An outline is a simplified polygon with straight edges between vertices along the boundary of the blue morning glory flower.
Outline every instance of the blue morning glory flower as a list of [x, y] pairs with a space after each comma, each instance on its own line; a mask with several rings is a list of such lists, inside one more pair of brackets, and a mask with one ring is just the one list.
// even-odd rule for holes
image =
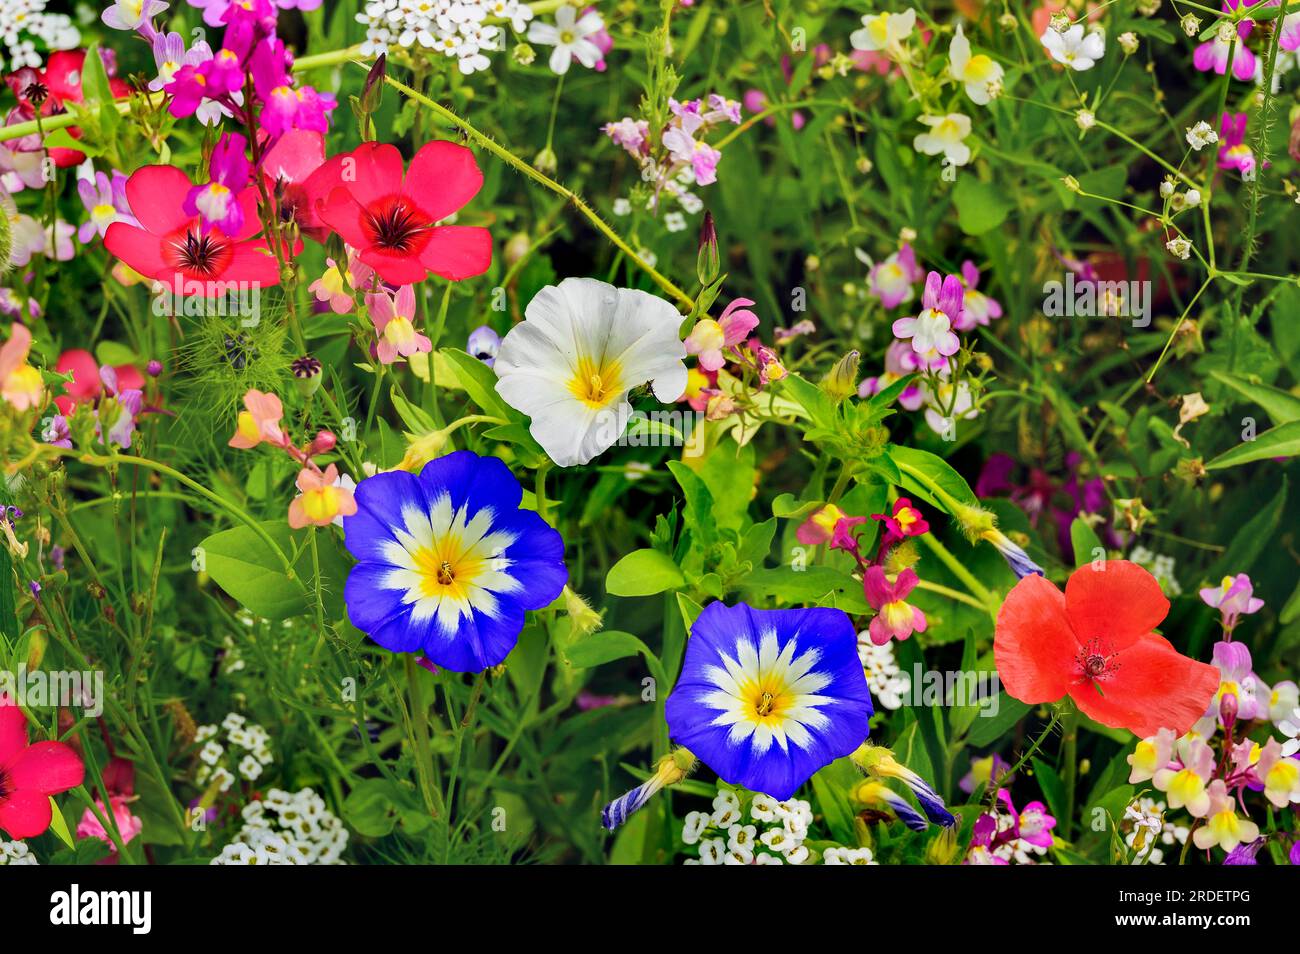
[[476, 672], [501, 663], [515, 646], [527, 612], [547, 606], [560, 594], [567, 581], [562, 537], [535, 512], [519, 509], [523, 490], [504, 462], [461, 450], [429, 462], [418, 475], [401, 471], [382, 473], [363, 480], [356, 489], [357, 514], [344, 518], [345, 545], [358, 562], [347, 578], [345, 598], [350, 621], [381, 646], [398, 653], [421, 651], [436, 665], [456, 672]]
[[873, 705], [858, 653], [856, 632], [845, 612], [827, 608], [765, 610], [714, 603], [705, 608], [692, 628], [679, 680], [666, 703], [666, 716], [673, 740], [690, 750], [727, 782], [781, 800], [789, 799], [814, 773], [837, 758], [851, 754], [867, 738]]

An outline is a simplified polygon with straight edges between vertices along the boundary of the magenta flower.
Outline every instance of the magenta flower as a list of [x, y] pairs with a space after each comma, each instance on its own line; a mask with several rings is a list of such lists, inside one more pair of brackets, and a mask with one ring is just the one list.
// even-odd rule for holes
[[621, 147], [636, 158], [640, 158], [647, 154], [649, 146], [649, 129], [648, 122], [627, 117], [619, 121], [607, 123], [602, 127], [603, 132], [617, 145]]
[[[1217, 33], [1214, 38], [1199, 45], [1194, 53], [1193, 61], [1196, 69], [1205, 72], [1211, 70], [1219, 75], [1225, 75], [1228, 67], [1229, 54], [1235, 45], [1229, 40], [1222, 39]], [[1246, 47], [1245, 40], [1252, 32], [1254, 24], [1249, 20], [1243, 20], [1238, 24], [1237, 31], [1238, 37], [1232, 57], [1232, 75], [1240, 81], [1248, 81], [1254, 78], [1256, 67], [1256, 56]], [[1240, 5], [1240, 0], [1227, 0], [1224, 4], [1225, 12]]]
[[999, 302], [979, 291], [980, 272], [971, 260], [965, 260], [961, 266], [962, 278], [965, 287], [962, 316], [953, 324], [955, 329], [963, 332], [972, 330], [978, 326], [988, 326], [991, 320], [1002, 317], [1003, 311]]
[[951, 328], [961, 320], [964, 305], [964, 292], [960, 278], [954, 274], [942, 279], [938, 272], [931, 271], [927, 278], [922, 300], [923, 311], [916, 316], [897, 319], [892, 326], [893, 334], [900, 339], [910, 339], [912, 348], [927, 367], [936, 370], [947, 365], [947, 357], [959, 351], [960, 341]]
[[1199, 589], [1200, 598], [1209, 606], [1220, 610], [1223, 628], [1229, 633], [1235, 628], [1240, 616], [1254, 614], [1264, 606], [1264, 600], [1253, 597], [1253, 584], [1248, 576], [1244, 573], [1234, 576], [1225, 576], [1219, 586]]
[[158, 76], [147, 84], [149, 89], [156, 92], [161, 90], [172, 82], [178, 70], [185, 66], [197, 66], [213, 58], [213, 53], [206, 41], [200, 40], [187, 50], [182, 35], [175, 32], [156, 34], [151, 44]]
[[869, 604], [877, 613], [870, 623], [868, 631], [871, 641], [876, 645], [884, 645], [892, 639], [905, 640], [914, 632], [924, 632], [927, 627], [927, 620], [923, 611], [907, 603], [906, 598], [919, 582], [916, 572], [910, 568], [903, 570], [892, 583], [882, 567], [874, 564], [864, 572], [864, 593]]
[[738, 298], [730, 302], [717, 321], [707, 318], [699, 320], [684, 342], [688, 354], [699, 355], [699, 366], [708, 371], [718, 371], [727, 361], [724, 353], [733, 349], [747, 338], [749, 334], [759, 323], [759, 319], [748, 307], [754, 305], [753, 300]]
[[904, 243], [898, 250], [883, 261], [873, 265], [868, 276], [869, 293], [878, 298], [885, 308], [891, 308], [911, 300], [914, 294], [913, 285], [922, 278], [922, 272], [917, 262], [914, 250], [908, 243]]
[[867, 518], [862, 516], [849, 516], [834, 504], [826, 504], [815, 511], [804, 521], [796, 531], [796, 539], [805, 546], [815, 546], [829, 543], [832, 549], [840, 549], [850, 552], [856, 552], [858, 547], [856, 537], [853, 533], [853, 528], [866, 522]]
[[250, 181], [251, 165], [245, 154], [247, 140], [239, 133], [227, 133], [219, 140], [210, 157], [209, 170], [210, 180], [207, 184], [193, 186], [189, 191], [183, 205], [184, 211], [191, 216], [199, 216], [204, 224], [217, 228], [226, 235], [233, 237], [243, 230], [245, 219], [243, 207], [238, 197]]
[[1255, 158], [1252, 149], [1244, 142], [1247, 120], [1247, 115], [1243, 113], [1230, 113], [1224, 112], [1222, 119], [1220, 137], [1220, 146], [1217, 158], [1218, 167], [1222, 169], [1232, 169], [1238, 171], [1243, 178], [1249, 178], [1255, 167]]
[[[1056, 819], [1048, 813], [1047, 807], [1041, 802], [1035, 801], [1027, 804], [1019, 813], [1017, 827], [1019, 838], [1032, 845], [1040, 847], [1051, 847], [1053, 840], [1051, 829], [1056, 825]], [[1011, 806], [1009, 794], [1007, 803]], [[1010, 809], [1015, 812], [1013, 804]]]

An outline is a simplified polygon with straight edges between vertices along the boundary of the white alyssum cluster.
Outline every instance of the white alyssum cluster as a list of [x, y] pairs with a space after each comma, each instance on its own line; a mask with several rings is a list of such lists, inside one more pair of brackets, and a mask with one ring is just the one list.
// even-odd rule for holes
[[[196, 774], [196, 782], [202, 787], [216, 781], [221, 792], [227, 791], [238, 777], [250, 782], [257, 780], [274, 760], [270, 747], [270, 736], [262, 726], [252, 723], [239, 713], [229, 713], [220, 725], [212, 724], [197, 727], [195, 742], [201, 745], [198, 754], [200, 765]], [[224, 730], [224, 742], [219, 739]]]
[[43, 61], [38, 45], [51, 50], [65, 50], [75, 48], [80, 42], [80, 34], [68, 15], [46, 12], [47, 0], [3, 0], [0, 4], [0, 41], [7, 52], [8, 60], [0, 56], [0, 70], [13, 71], [26, 67], [39, 68]]
[[876, 645], [871, 641], [867, 630], [858, 634], [858, 652], [873, 699], [886, 709], [895, 710], [901, 707], [904, 695], [910, 691], [910, 678], [902, 673], [895, 659], [892, 641], [883, 645]]
[[26, 844], [20, 841], [14, 842], [8, 842], [0, 839], [0, 866], [13, 865], [38, 865], [39, 863]]
[[369, 0], [355, 19], [366, 28], [366, 36], [361, 48], [365, 56], [374, 56], [396, 46], [406, 49], [418, 48], [439, 52], [456, 59], [462, 74], [469, 75], [488, 68], [490, 63], [487, 53], [501, 49], [502, 29], [488, 19], [508, 22], [515, 32], [522, 32], [534, 15], [529, 5], [518, 0], [379, 0]]
[[780, 802], [764, 794], [756, 794], [745, 810], [736, 792], [722, 789], [714, 799], [712, 812], [693, 811], [687, 815], [682, 836], [684, 844], [698, 847], [698, 858], [686, 858], [684, 865], [804, 864], [811, 853], [803, 843], [814, 816], [808, 802], [796, 799]]
[[247, 804], [242, 811], [244, 823], [238, 835], [210, 864], [216, 865], [326, 865], [347, 864], [341, 859], [348, 842], [348, 832], [338, 817], [328, 810], [323, 799], [310, 788], [305, 788], [295, 794], [279, 789], [270, 789], [265, 799]]
[[878, 865], [880, 862], [875, 861], [871, 849], [864, 847], [858, 848], [838, 847], [826, 848], [823, 854], [823, 865]]

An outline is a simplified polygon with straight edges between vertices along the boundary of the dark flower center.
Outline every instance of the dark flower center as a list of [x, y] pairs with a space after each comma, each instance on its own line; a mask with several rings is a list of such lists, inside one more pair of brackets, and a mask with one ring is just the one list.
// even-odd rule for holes
[[0, 803], [2, 803], [8, 798], [11, 793], [8, 775], [2, 770], [0, 770]]
[[407, 254], [416, 251], [426, 238], [429, 224], [424, 214], [401, 196], [395, 196], [371, 205], [365, 212], [364, 225], [373, 244], [390, 251]]
[[1111, 650], [1110, 644], [1099, 638], [1093, 638], [1083, 645], [1075, 658], [1085, 681], [1096, 681], [1112, 675], [1121, 667], [1117, 659], [1118, 653]]
[[212, 278], [223, 273], [233, 257], [233, 246], [225, 236], [212, 230], [202, 235], [188, 229], [168, 239], [163, 248], [163, 258], [171, 266], [191, 277]]

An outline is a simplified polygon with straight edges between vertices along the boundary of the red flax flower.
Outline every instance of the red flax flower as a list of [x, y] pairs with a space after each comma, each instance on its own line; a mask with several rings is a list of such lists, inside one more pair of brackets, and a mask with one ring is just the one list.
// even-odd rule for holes
[[0, 828], [15, 840], [34, 837], [46, 831], [52, 819], [50, 796], [64, 792], [81, 784], [84, 776], [83, 764], [73, 749], [64, 743], [49, 740], [28, 745], [27, 720], [20, 708], [6, 696], [0, 696]]
[[246, 187], [236, 198], [243, 210], [243, 227], [232, 237], [217, 229], [204, 226], [199, 216], [186, 213], [183, 206], [194, 185], [182, 170], [169, 166], [156, 165], [140, 168], [129, 177], [125, 189], [131, 212], [142, 227], [116, 222], [109, 226], [104, 241], [108, 251], [145, 277], [167, 284], [178, 294], [214, 297], [228, 291], [233, 283], [244, 283], [267, 287], [279, 284], [279, 267], [265, 242], [251, 238], [261, 226], [256, 207], [256, 189]]
[[1219, 685], [1218, 669], [1183, 656], [1153, 630], [1165, 617], [1170, 607], [1152, 574], [1130, 561], [1112, 560], [1078, 568], [1069, 579], [1064, 593], [1040, 575], [1023, 577], [1006, 597], [998, 617], [994, 645], [995, 661], [1001, 680], [1012, 697], [1029, 704], [1055, 702], [1068, 694], [1085, 714], [1106, 726], [1129, 729], [1140, 737], [1153, 736], [1166, 727], [1181, 736], [1204, 714]]
[[484, 273], [491, 264], [492, 248], [489, 230], [479, 227], [436, 225], [468, 203], [482, 186], [483, 177], [469, 148], [447, 141], [432, 141], [418, 150], [404, 176], [401, 153], [392, 145], [366, 142], [351, 152], [332, 157], [306, 181], [304, 188], [319, 218], [359, 253], [360, 259], [390, 284], [405, 285], [424, 280], [429, 272], [456, 281]]

